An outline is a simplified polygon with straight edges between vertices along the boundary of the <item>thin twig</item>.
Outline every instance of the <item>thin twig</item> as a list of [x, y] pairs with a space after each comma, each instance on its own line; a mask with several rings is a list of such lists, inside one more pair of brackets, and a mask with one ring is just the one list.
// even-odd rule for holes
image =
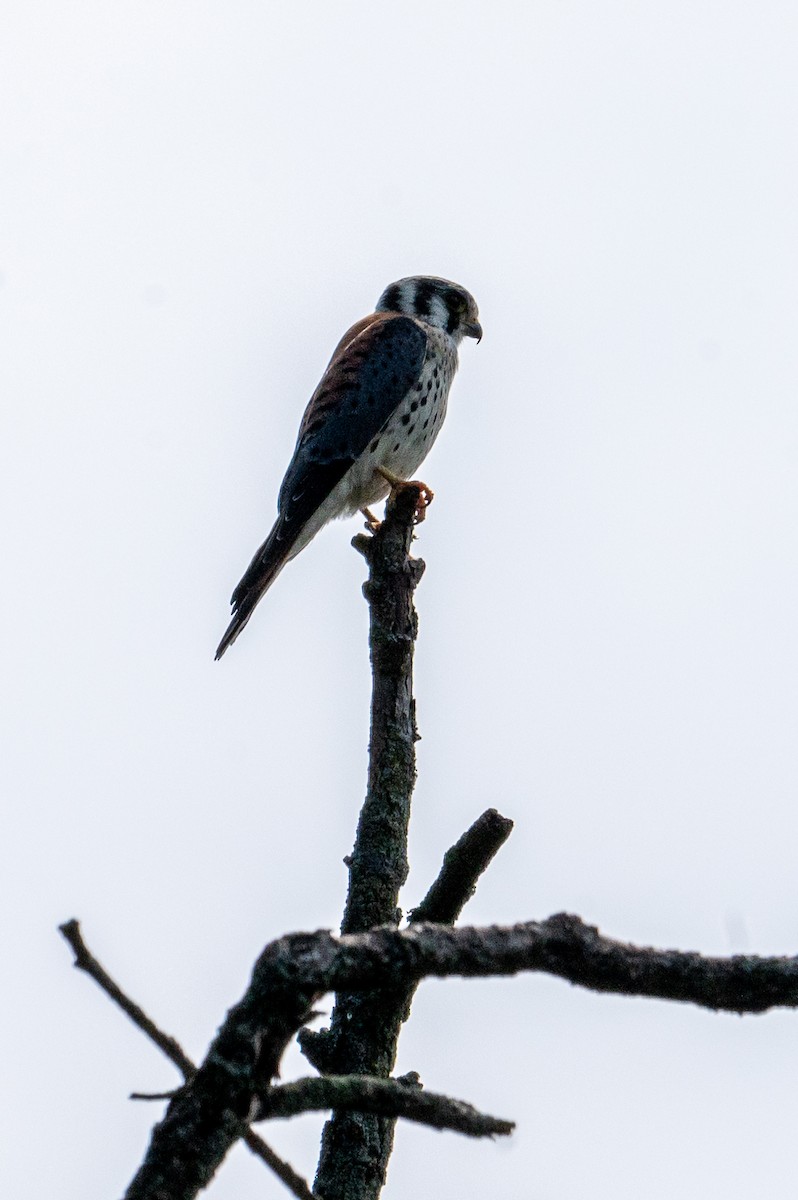
[[479, 1137], [511, 1134], [515, 1123], [484, 1115], [467, 1103], [415, 1087], [409, 1087], [394, 1079], [383, 1080], [368, 1076], [328, 1076], [304, 1078], [288, 1084], [274, 1086], [261, 1096], [261, 1108], [255, 1119], [292, 1116], [303, 1112], [325, 1110], [366, 1112], [394, 1118], [401, 1117], [439, 1129], [453, 1130], [470, 1136]]
[[[74, 966], [89, 975], [102, 989], [174, 1064], [188, 1082], [195, 1074], [196, 1067], [174, 1038], [164, 1033], [121, 989], [87, 948], [77, 920], [72, 919], [58, 927], [75, 954]], [[299, 1200], [318, 1200], [304, 1179], [286, 1162], [253, 1130], [247, 1129], [241, 1138], [252, 1153], [261, 1158]], [[176, 1094], [172, 1092], [158, 1096], [133, 1093], [131, 1099], [170, 1099]]]
[[178, 1069], [185, 1078], [189, 1078], [196, 1070], [195, 1066], [174, 1038], [161, 1031], [139, 1005], [130, 1000], [88, 949], [82, 937], [78, 920], [72, 919], [59, 926], [59, 931], [71, 947], [75, 957], [74, 966], [88, 974], [133, 1022], [162, 1052]]

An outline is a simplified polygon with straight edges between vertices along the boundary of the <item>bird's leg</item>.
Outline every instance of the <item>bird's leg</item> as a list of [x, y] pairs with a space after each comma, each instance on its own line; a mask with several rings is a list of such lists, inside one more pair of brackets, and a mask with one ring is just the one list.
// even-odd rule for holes
[[434, 498], [434, 493], [426, 484], [419, 480], [404, 480], [382, 466], [377, 466], [374, 471], [383, 476], [393, 489], [405, 486], [412, 487], [417, 491], [418, 497], [416, 506], [415, 523], [420, 523], [425, 519], [426, 509]]
[[391, 488], [395, 488], [404, 483], [405, 481], [383, 466], [379, 465], [375, 467], [376, 473], [382, 476], [391, 486]]
[[365, 507], [360, 509], [361, 514], [365, 517], [366, 527], [371, 533], [375, 533], [379, 530], [381, 523], [368, 508]]

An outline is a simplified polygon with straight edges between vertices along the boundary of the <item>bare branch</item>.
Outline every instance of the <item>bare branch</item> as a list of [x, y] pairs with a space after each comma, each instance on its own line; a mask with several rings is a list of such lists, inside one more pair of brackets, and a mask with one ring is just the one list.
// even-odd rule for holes
[[341, 929], [343, 933], [355, 933], [384, 924], [399, 924], [398, 893], [407, 876], [407, 832], [412, 792], [415, 781], [415, 743], [417, 736], [412, 688], [413, 647], [417, 632], [417, 618], [413, 605], [413, 593], [423, 573], [425, 564], [409, 555], [419, 494], [418, 486], [409, 483], [393, 490], [386, 506], [385, 518], [374, 536], [357, 538], [357, 546], [368, 560], [369, 578], [363, 589], [370, 608], [370, 651], [373, 681], [371, 711], [369, 768], [367, 792], [359, 820], [354, 850], [349, 860], [350, 884]]
[[[406, 484], [393, 492], [383, 524], [372, 537], [355, 539], [369, 563], [370, 578], [364, 589], [371, 613], [370, 641], [373, 675], [371, 746], [367, 795], [351, 860], [349, 893], [340, 938], [326, 931], [286, 936], [264, 948], [243, 999], [229, 1011], [200, 1069], [131, 1002], [85, 950], [76, 921], [61, 927], [77, 960], [180, 1069], [188, 1081], [171, 1097], [164, 1119], [154, 1130], [145, 1160], [126, 1193], [126, 1200], [190, 1200], [209, 1183], [229, 1148], [241, 1137], [252, 1146], [252, 1118], [331, 1107], [334, 1115], [325, 1127], [316, 1191], [327, 1200], [375, 1200], [383, 1184], [396, 1115], [474, 1134], [508, 1133], [513, 1126], [484, 1116], [460, 1102], [422, 1092], [413, 1079], [390, 1080], [399, 1030], [417, 985], [424, 978], [500, 976], [526, 971], [546, 972], [593, 990], [674, 1000], [735, 1012], [762, 1012], [774, 1006], [798, 1007], [798, 958], [705, 958], [695, 953], [643, 949], [606, 938], [578, 918], [564, 914], [509, 927], [451, 929], [478, 878], [508, 834], [512, 825], [491, 809], [449, 850], [438, 878], [411, 917], [410, 928], [399, 932], [398, 894], [407, 874], [406, 835], [415, 770], [414, 743], [417, 737], [412, 689], [412, 654], [417, 625], [412, 596], [424, 565], [409, 558], [419, 488]], [[326, 1077], [273, 1087], [287, 1042], [308, 1019], [318, 998], [331, 990], [337, 995], [330, 1031], [306, 1035], [302, 1046]], [[274, 1168], [302, 1200], [314, 1200], [306, 1184], [284, 1164]], [[280, 1162], [263, 1143], [262, 1157]]]
[[512, 1132], [515, 1123], [481, 1114], [467, 1103], [404, 1084], [396, 1080], [353, 1075], [313, 1077], [274, 1087], [261, 1096], [261, 1108], [255, 1120], [292, 1116], [303, 1112], [329, 1109], [366, 1112], [395, 1118], [401, 1117], [439, 1129], [447, 1129], [477, 1137], [506, 1135]]
[[[438, 876], [420, 904], [407, 915], [411, 923], [423, 922], [453, 923], [474, 893], [479, 876], [484, 872], [513, 829], [513, 822], [493, 809], [485, 811], [445, 854], [443, 864]], [[298, 1034], [299, 1044], [308, 1061], [321, 1072], [331, 1070], [331, 1034], [328, 1030], [317, 1031], [304, 1028]], [[407, 1018], [417, 982], [413, 981], [402, 991], [395, 991], [380, 998], [385, 1028], [398, 1031], [398, 1025]]]
[[[370, 576], [363, 590], [369, 606], [372, 689], [368, 785], [349, 866], [349, 889], [341, 928], [343, 934], [356, 934], [376, 926], [397, 926], [401, 915], [398, 906], [399, 891], [407, 876], [407, 833], [415, 774], [415, 743], [418, 737], [412, 688], [413, 649], [418, 627], [412, 596], [425, 567], [409, 555], [421, 493], [419, 485], [409, 484], [394, 488], [386, 506], [384, 520], [372, 537], [359, 536], [354, 543], [367, 560]], [[329, 1030], [315, 1033], [306, 1030], [300, 1045], [319, 1070], [338, 1075], [358, 1074], [388, 1078], [393, 1068], [400, 1022], [397, 1006], [385, 994], [338, 992]], [[325, 1126], [314, 1189], [329, 1200], [357, 1195], [358, 1200], [374, 1200], [381, 1187], [392, 1141], [388, 1122], [370, 1113], [335, 1110]]]
[[[472, 977], [512, 975], [526, 970], [552, 974], [590, 990], [687, 1002], [711, 1009], [756, 1014], [774, 1007], [798, 1007], [798, 957], [735, 956], [728, 958], [703, 957], [699, 953], [638, 947], [602, 936], [596, 928], [569, 914], [558, 914], [544, 921], [481, 928], [420, 924], [401, 931], [377, 929], [359, 935], [338, 938], [319, 932], [315, 952], [298, 973], [297, 983], [333, 988], [393, 986], [427, 977]], [[289, 954], [288, 938], [266, 949]], [[309, 951], [308, 935], [293, 935], [302, 938], [303, 952]]]
[[59, 931], [71, 947], [75, 957], [74, 966], [88, 974], [114, 1002], [147, 1036], [178, 1069], [186, 1079], [195, 1072], [195, 1066], [174, 1038], [162, 1032], [140, 1007], [128, 998], [88, 949], [83, 939], [78, 920], [72, 919], [59, 926]]
[[[191, 1079], [196, 1072], [196, 1067], [174, 1038], [164, 1033], [121, 989], [87, 948], [77, 920], [72, 919], [58, 928], [74, 952], [75, 958], [74, 966], [88, 974], [103, 990], [179, 1069], [185, 1080]], [[286, 1162], [253, 1130], [247, 1128], [241, 1138], [253, 1154], [261, 1158], [299, 1200], [318, 1200], [304, 1179]], [[133, 1093], [131, 1099], [172, 1099], [176, 1093], [170, 1092], [159, 1096]]]
[[479, 877], [486, 870], [493, 858], [512, 832], [513, 822], [492, 808], [485, 811], [446, 853], [440, 873], [419, 905], [407, 915], [411, 923], [431, 922], [453, 924], [468, 901], [474, 894]]
[[[484, 872], [512, 830], [513, 823], [492, 808], [483, 813], [446, 853], [438, 876], [421, 902], [409, 915], [410, 924], [425, 921], [453, 924], [474, 892], [480, 875]], [[418, 982], [414, 981], [383, 994], [387, 1018], [397, 1040], [401, 1022], [408, 1020]], [[393, 1148], [396, 1118], [383, 1122], [381, 1149], [384, 1176]]]
[[315, 943], [315, 934], [305, 939], [300, 935], [293, 948], [300, 955], [296, 963], [281, 955], [269, 956], [266, 1008], [261, 1008], [261, 990], [250, 988], [242, 1001], [231, 1009], [210, 1047], [203, 1064], [170, 1102], [163, 1120], [154, 1129], [145, 1159], [125, 1194], [125, 1200], [190, 1200], [209, 1183], [230, 1147], [246, 1134], [255, 1096], [275, 1078], [287, 1043], [309, 1017], [317, 992], [306, 990], [298, 980], [297, 967], [304, 960], [303, 944], [309, 948]]
[[606, 938], [576, 917], [560, 914], [547, 920], [508, 927], [462, 928], [424, 924], [401, 931], [383, 928], [337, 938], [327, 931], [286, 936], [268, 946], [258, 959], [248, 991], [227, 1016], [198, 1074], [173, 1098], [163, 1122], [155, 1130], [145, 1162], [127, 1194], [127, 1200], [190, 1200], [209, 1180], [229, 1148], [243, 1133], [253, 1101], [276, 1072], [277, 1050], [302, 1023], [313, 998], [330, 991], [400, 987], [428, 976], [486, 977], [540, 970], [593, 990], [682, 1001], [735, 1013], [760, 1012], [775, 1006], [798, 1007], [798, 958], [705, 958], [696, 953], [643, 949]]

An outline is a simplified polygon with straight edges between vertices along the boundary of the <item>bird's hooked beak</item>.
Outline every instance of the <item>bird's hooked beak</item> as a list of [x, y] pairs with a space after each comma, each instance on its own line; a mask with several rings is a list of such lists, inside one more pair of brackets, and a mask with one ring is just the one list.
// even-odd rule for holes
[[478, 343], [481, 341], [483, 334], [482, 325], [477, 321], [466, 323], [464, 329], [465, 336], [476, 339]]

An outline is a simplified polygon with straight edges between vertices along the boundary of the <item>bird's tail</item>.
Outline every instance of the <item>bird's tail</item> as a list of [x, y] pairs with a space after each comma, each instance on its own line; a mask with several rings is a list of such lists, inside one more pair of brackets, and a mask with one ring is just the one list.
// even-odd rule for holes
[[268, 537], [256, 553], [232, 596], [233, 615], [215, 653], [215, 660], [219, 660], [228, 648], [235, 641], [246, 625], [259, 601], [274, 581], [290, 557], [294, 539], [286, 539], [279, 519]]

